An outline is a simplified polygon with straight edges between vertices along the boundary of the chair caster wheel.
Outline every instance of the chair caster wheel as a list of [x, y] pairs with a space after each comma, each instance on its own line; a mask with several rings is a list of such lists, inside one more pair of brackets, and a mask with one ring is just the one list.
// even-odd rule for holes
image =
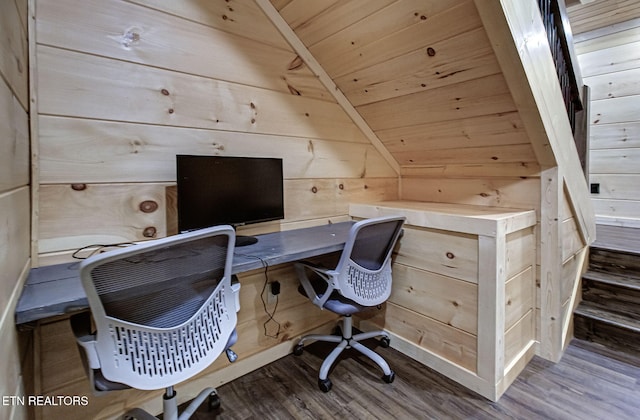
[[380, 339], [380, 343], [381, 347], [386, 348], [388, 348], [390, 345], [390, 339], [387, 337], [383, 337]]
[[332, 382], [328, 378], [326, 379], [319, 379], [318, 381], [318, 385], [321, 391], [325, 392], [325, 393], [330, 391], [332, 387]]
[[293, 353], [295, 356], [299, 356], [302, 355], [304, 347], [302, 344], [298, 344], [294, 347], [293, 352]]
[[395, 379], [395, 375], [394, 371], [391, 371], [389, 375], [385, 375], [381, 378], [387, 383], [392, 383], [394, 380]]
[[215, 391], [208, 395], [208, 410], [211, 411], [215, 411], [219, 409], [221, 405], [221, 401], [219, 396]]

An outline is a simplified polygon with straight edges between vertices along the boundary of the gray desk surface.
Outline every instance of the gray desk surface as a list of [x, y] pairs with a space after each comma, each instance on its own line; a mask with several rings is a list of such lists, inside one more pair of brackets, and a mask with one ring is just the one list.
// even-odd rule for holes
[[[313, 227], [266, 234], [256, 236], [260, 239], [256, 244], [236, 248], [234, 257], [233, 272], [235, 274], [261, 268], [299, 260], [342, 250], [353, 222], [343, 222]], [[78, 269], [81, 262], [73, 262], [32, 269], [26, 282], [16, 308], [16, 324], [22, 324], [79, 310], [88, 308], [87, 298], [81, 283]]]

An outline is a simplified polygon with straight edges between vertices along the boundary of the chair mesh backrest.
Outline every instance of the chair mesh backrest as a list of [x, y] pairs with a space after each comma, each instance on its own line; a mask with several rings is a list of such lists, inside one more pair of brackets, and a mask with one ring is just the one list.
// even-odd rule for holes
[[230, 283], [230, 274], [234, 237], [231, 227], [217, 227], [163, 239], [104, 254], [86, 261], [81, 268], [81, 275], [97, 328], [97, 348], [103, 375], [111, 381], [124, 383], [137, 389], [158, 389], [173, 385], [194, 375], [209, 365], [223, 351], [236, 323], [236, 310]]
[[382, 303], [389, 297], [391, 290], [391, 255], [405, 219], [401, 217], [383, 217], [385, 218], [370, 219], [359, 222], [352, 227], [351, 234], [337, 268], [340, 293], [344, 296], [364, 306], [374, 306]]

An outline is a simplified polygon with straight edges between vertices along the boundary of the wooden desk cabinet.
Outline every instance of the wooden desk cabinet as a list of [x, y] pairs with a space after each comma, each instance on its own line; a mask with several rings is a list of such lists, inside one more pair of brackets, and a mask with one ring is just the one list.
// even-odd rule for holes
[[536, 265], [535, 232], [536, 216], [534, 211], [434, 203], [396, 201], [371, 204], [351, 204], [350, 215], [356, 218], [366, 218], [399, 213], [407, 217], [404, 235], [399, 244], [393, 267], [393, 292], [384, 310], [367, 319], [360, 318], [362, 328], [366, 330], [374, 324], [393, 334], [392, 346], [490, 399], [496, 401], [534, 355], [536, 339], [535, 316], [535, 269]]

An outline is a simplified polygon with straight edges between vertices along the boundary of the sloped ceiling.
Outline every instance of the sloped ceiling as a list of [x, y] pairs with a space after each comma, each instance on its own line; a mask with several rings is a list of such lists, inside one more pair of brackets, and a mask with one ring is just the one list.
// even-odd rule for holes
[[404, 173], [420, 168], [440, 168], [454, 173], [470, 165], [535, 166], [536, 159], [474, 4], [473, 0], [332, 0], [319, 2], [304, 0], [271, 0], [272, 4], [399, 164]]

